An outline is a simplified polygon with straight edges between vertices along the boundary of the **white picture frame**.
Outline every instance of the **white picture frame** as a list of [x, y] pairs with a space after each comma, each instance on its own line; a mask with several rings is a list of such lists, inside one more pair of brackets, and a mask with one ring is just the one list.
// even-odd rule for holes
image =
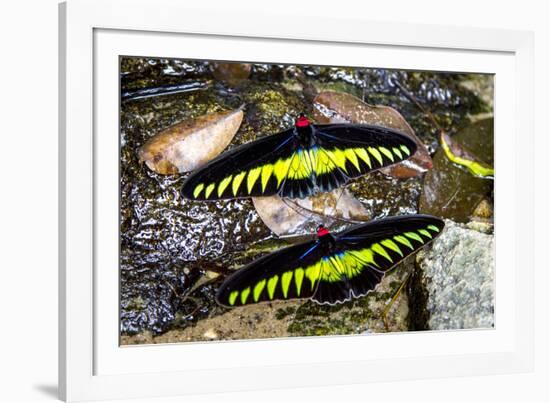
[[[163, 396], [283, 387], [329, 385], [421, 378], [530, 371], [533, 367], [533, 214], [523, 211], [520, 220], [519, 207], [533, 204], [533, 36], [528, 32], [372, 22], [360, 20], [309, 20], [289, 15], [275, 20], [268, 15], [220, 12], [212, 10], [207, 17], [179, 1], [71, 0], [60, 5], [60, 224], [60, 327], [59, 391], [66, 401]], [[451, 332], [427, 332], [362, 336], [280, 339], [253, 341], [122, 347], [118, 346], [118, 265], [118, 210], [118, 135], [112, 138], [113, 129], [118, 133], [118, 56], [127, 54], [164, 57], [348, 65], [452, 71], [470, 71], [495, 73], [495, 160], [497, 176], [495, 181], [496, 287], [495, 329]], [[331, 26], [330, 33], [319, 30], [320, 26]]]

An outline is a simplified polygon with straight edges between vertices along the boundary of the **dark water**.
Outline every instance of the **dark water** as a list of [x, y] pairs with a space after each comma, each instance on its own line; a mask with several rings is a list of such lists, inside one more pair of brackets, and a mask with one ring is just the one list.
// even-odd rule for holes
[[[270, 241], [269, 248], [284, 246], [285, 241], [277, 240], [262, 222], [249, 200], [223, 201], [211, 203], [192, 202], [182, 198], [179, 191], [186, 175], [165, 176], [156, 174], [138, 162], [137, 150], [148, 138], [176, 122], [210, 112], [235, 108], [245, 103], [245, 118], [231, 146], [248, 142], [259, 136], [275, 133], [290, 127], [298, 113], [312, 111], [311, 97], [301, 86], [295, 75], [302, 74], [316, 90], [328, 89], [347, 92], [358, 96], [368, 103], [388, 105], [400, 111], [432, 153], [438, 149], [437, 128], [394, 83], [399, 82], [432, 114], [446, 131], [453, 133], [470, 124], [470, 116], [491, 112], [491, 106], [482, 95], [491, 91], [492, 79], [484, 76], [363, 69], [254, 65], [249, 79], [231, 86], [213, 77], [209, 63], [177, 60], [126, 58], [121, 61], [121, 90], [125, 97], [120, 110], [121, 134], [121, 333], [129, 335], [147, 330], [157, 334], [170, 329], [183, 329], [207, 318], [212, 318], [226, 311], [215, 304], [213, 296], [225, 273], [253, 259], [256, 253], [253, 246], [266, 240]], [[357, 180], [348, 187], [366, 207], [373, 217], [417, 212], [423, 190], [423, 178], [398, 179], [375, 173], [366, 180]], [[289, 331], [295, 334], [329, 334], [332, 330], [323, 324], [322, 308], [307, 303], [299, 311]], [[160, 95], [166, 88], [176, 88], [176, 92]], [[360, 304], [354, 302], [354, 311], [361, 315]], [[352, 313], [344, 330], [351, 331]], [[213, 272], [223, 273], [217, 278], [208, 275]], [[491, 187], [484, 192], [491, 199]]]

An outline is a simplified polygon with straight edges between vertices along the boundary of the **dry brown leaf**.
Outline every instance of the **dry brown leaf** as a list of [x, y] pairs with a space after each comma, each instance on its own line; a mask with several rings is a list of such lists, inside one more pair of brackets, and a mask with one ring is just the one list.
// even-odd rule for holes
[[217, 156], [229, 145], [240, 126], [244, 115], [242, 108], [234, 110], [210, 113], [194, 119], [185, 120], [174, 125], [153, 136], [138, 151], [140, 162], [145, 162], [150, 169], [160, 174], [176, 174], [195, 170]]

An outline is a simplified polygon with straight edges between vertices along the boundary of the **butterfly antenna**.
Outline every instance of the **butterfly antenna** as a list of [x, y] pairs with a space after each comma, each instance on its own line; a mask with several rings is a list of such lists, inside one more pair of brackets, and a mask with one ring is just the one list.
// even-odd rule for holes
[[[323, 219], [329, 219], [338, 222], [353, 224], [363, 224], [366, 222], [363, 220], [356, 220], [339, 217], [335, 215], [329, 215], [312, 210], [306, 207], [301, 206], [296, 203], [290, 199], [283, 198], [283, 202], [290, 208], [292, 209], [298, 214], [305, 218], [311, 219], [313, 215], [319, 217]], [[311, 214], [310, 215], [306, 215], [299, 211], [300, 210], [305, 211]], [[334, 209], [332, 213], [335, 213]]]
[[[286, 205], [298, 214], [303, 217], [309, 219], [311, 219], [314, 214], [316, 214], [317, 213], [304, 207], [300, 206], [295, 202], [290, 199], [286, 198], [283, 197], [282, 199], [285, 204]], [[299, 210], [305, 211], [309, 211], [311, 215], [306, 215]]]

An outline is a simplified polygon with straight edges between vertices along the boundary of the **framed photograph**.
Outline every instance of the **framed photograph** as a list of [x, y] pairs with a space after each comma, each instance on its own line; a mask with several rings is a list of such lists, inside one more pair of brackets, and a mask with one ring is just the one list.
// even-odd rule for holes
[[[207, 19], [200, 12], [170, 1], [70, 1], [60, 5], [60, 393], [66, 401], [179, 395], [283, 387], [330, 385], [422, 378], [531, 371], [533, 364], [533, 217], [525, 208], [533, 199], [533, 153], [533, 42], [531, 33], [479, 29], [340, 20], [273, 19], [266, 15], [210, 11]], [[332, 26], [330, 33], [318, 26]]]

